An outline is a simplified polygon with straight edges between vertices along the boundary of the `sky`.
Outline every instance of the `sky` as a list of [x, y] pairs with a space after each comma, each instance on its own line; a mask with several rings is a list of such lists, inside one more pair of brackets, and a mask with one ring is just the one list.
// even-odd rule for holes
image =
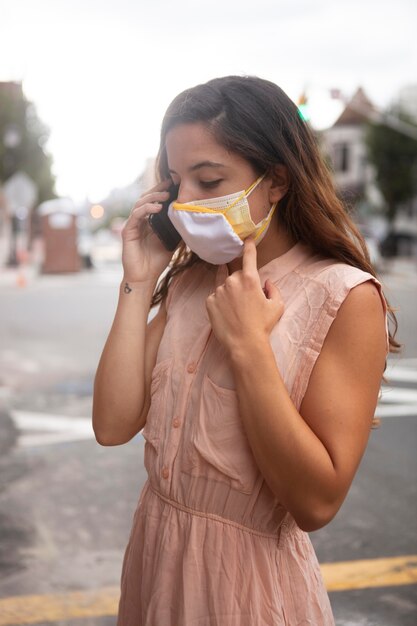
[[22, 81], [25, 94], [36, 106], [39, 115], [51, 131], [46, 148], [53, 155], [58, 194], [78, 200], [100, 201], [114, 188], [130, 184], [143, 169], [147, 158], [154, 156], [158, 147], [161, 120], [170, 101], [182, 90], [215, 77], [231, 74], [256, 75], [278, 83], [295, 102], [304, 89], [309, 99], [312, 124], [319, 129], [331, 125], [343, 106], [329, 97], [329, 89], [338, 88], [349, 98], [360, 84], [377, 107], [384, 108], [394, 101], [402, 87], [417, 83], [417, 2], [413, 0], [220, 0], [81, 0], [0, 0], [0, 81]]

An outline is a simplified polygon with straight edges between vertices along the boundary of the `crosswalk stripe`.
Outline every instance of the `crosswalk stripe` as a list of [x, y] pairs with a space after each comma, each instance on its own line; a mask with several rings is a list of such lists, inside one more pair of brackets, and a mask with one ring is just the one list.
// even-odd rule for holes
[[404, 404], [394, 405], [390, 405], [379, 405], [376, 410], [375, 415], [378, 418], [403, 417], [413, 416], [417, 416], [417, 407], [415, 404], [411, 405]]
[[397, 403], [414, 403], [417, 410], [417, 389], [401, 388], [391, 388], [383, 387], [381, 391], [381, 403], [388, 403], [392, 404]]
[[[16, 596], [0, 599], [0, 626], [21, 626], [29, 624], [48, 623], [64, 620], [97, 617], [116, 616], [117, 612], [120, 592], [118, 587], [108, 587], [100, 589], [49, 595]], [[378, 587], [384, 587], [417, 584], [417, 555], [404, 556], [322, 564], [321, 569], [327, 590], [333, 592]]]
[[388, 360], [387, 366], [383, 376], [386, 379], [388, 387], [393, 383], [417, 383], [417, 358], [400, 358], [398, 359], [394, 358]]
[[415, 369], [411, 369], [403, 367], [394, 367], [396, 366], [388, 367], [384, 375], [389, 383], [394, 382], [417, 383], [417, 372]]
[[91, 417], [74, 417], [19, 410], [12, 410], [11, 415], [16, 425], [20, 432], [18, 442], [19, 447], [30, 447], [85, 440], [94, 438]]

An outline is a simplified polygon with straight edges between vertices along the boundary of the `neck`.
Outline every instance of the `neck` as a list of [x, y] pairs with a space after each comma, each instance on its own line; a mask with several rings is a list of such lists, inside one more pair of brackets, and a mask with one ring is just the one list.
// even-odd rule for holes
[[[274, 259], [284, 254], [296, 244], [296, 240], [283, 230], [282, 227], [276, 229], [276, 222], [273, 221], [270, 226], [267, 233], [264, 238], [257, 247], [257, 265], [258, 269], [265, 265]], [[227, 264], [229, 274], [242, 269], [242, 257], [240, 257]]]

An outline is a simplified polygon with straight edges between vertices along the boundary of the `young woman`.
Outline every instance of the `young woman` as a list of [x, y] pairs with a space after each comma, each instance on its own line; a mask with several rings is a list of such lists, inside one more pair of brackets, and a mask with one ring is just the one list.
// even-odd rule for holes
[[[97, 440], [102, 445], [122, 445], [141, 430], [145, 439], [145, 466], [149, 476], [139, 500], [123, 564], [118, 624], [122, 626], [262, 626], [329, 625], [335, 623], [308, 533], [324, 526], [335, 516], [347, 493], [365, 449], [373, 419], [388, 349], [398, 345], [388, 332], [386, 322], [387, 306], [361, 237], [337, 197], [313, 135], [293, 104], [277, 85], [257, 78], [232, 76], [213, 80], [179, 94], [169, 107], [163, 121], [158, 166], [159, 184], [138, 200], [123, 230], [123, 278], [116, 315], [95, 376], [93, 424]], [[178, 186], [177, 200], [170, 205], [169, 215], [183, 239], [172, 258], [149, 226], [148, 215], [160, 211], [172, 183]], [[155, 318], [147, 325], [150, 306], [161, 304]], [[161, 283], [157, 280], [169, 265]]]

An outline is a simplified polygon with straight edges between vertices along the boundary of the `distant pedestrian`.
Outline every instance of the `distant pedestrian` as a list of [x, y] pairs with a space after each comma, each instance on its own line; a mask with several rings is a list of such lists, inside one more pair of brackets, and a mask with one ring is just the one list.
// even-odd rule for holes
[[[115, 317], [95, 377], [93, 424], [98, 443], [105, 445], [122, 445], [143, 429], [147, 481], [141, 493], [123, 563], [118, 626], [327, 626], [335, 623], [308, 532], [324, 527], [336, 514], [346, 496], [366, 446], [374, 414], [388, 350], [399, 346], [387, 330], [387, 305], [359, 233], [336, 195], [329, 172], [319, 153], [313, 133], [289, 98], [275, 84], [258, 78], [232, 76], [213, 80], [177, 95], [163, 119], [158, 165], [159, 184], [139, 198], [123, 230], [123, 278]], [[166, 200], [170, 200], [166, 228], [173, 224], [182, 240], [173, 255], [149, 226], [148, 215], [159, 213]], [[156, 317], [147, 325], [150, 306], [160, 304]]]

